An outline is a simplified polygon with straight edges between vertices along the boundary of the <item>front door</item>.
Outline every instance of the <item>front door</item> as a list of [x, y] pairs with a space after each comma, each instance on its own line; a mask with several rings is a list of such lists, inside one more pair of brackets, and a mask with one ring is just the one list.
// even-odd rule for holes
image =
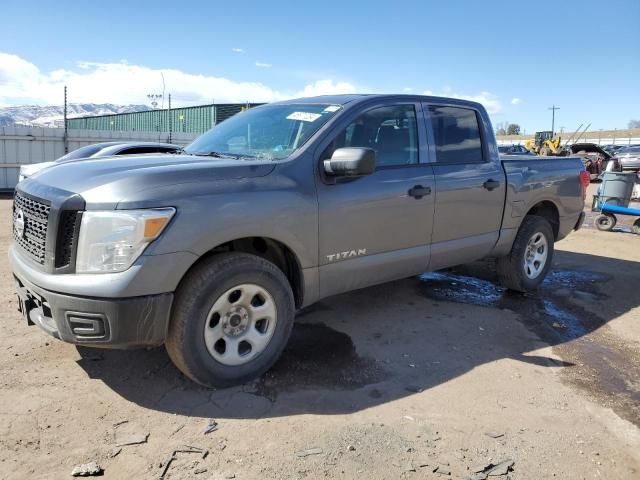
[[505, 174], [498, 158], [491, 159], [483, 144], [484, 133], [481, 129], [480, 112], [470, 108], [442, 105], [424, 105], [430, 123], [435, 149], [434, 175], [436, 200], [432, 240], [430, 271], [476, 260], [489, 254], [498, 239], [502, 221], [505, 196]]
[[411, 102], [370, 107], [353, 116], [353, 120], [335, 136], [318, 160], [328, 159], [337, 147], [367, 147], [376, 150], [376, 170], [372, 175], [331, 184], [318, 179], [319, 221], [319, 255], [320, 293], [322, 297], [416, 274], [425, 270], [429, 262], [429, 241], [431, 234], [434, 205], [434, 187], [432, 166], [426, 162], [426, 129], [418, 128], [424, 126], [420, 104]]

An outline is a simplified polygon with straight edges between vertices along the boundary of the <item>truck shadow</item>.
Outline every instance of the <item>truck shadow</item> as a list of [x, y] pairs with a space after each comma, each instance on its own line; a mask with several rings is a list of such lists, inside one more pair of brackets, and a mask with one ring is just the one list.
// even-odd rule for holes
[[[538, 292], [527, 294], [509, 292], [497, 286], [492, 262], [482, 262], [378, 286], [327, 299], [299, 313], [289, 345], [273, 369], [260, 379], [245, 385], [221, 390], [211, 390], [198, 386], [182, 375], [172, 364], [163, 348], [145, 351], [112, 351], [77, 347], [82, 357], [79, 364], [91, 378], [99, 379], [124, 398], [146, 408], [189, 416], [224, 418], [258, 418], [300, 414], [336, 414], [353, 412], [402, 398], [444, 383], [489, 362], [508, 358], [545, 367], [576, 368], [569, 355], [562, 361], [529, 353], [547, 345], [557, 346], [576, 341], [600, 328], [610, 320], [640, 305], [640, 296], [635, 293], [639, 263], [577, 253], [557, 252], [554, 269]], [[628, 390], [611, 393], [628, 397], [630, 404], [638, 404], [640, 392]], [[616, 385], [631, 385], [627, 378], [620, 378]], [[624, 371], [613, 370], [605, 374], [625, 376]], [[636, 411], [630, 411], [631, 420], [639, 421]], [[600, 307], [607, 302], [614, 306], [608, 309]]]

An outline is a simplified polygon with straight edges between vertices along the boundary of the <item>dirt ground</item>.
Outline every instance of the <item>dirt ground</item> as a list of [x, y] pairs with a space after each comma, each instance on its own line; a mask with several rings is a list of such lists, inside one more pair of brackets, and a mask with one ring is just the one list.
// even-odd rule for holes
[[[613, 233], [595, 231], [591, 214], [586, 228], [558, 243], [553, 272], [539, 292], [525, 295], [509, 293], [496, 286], [492, 263], [484, 262], [374, 287], [327, 299], [300, 313], [287, 353], [264, 378], [242, 387], [213, 391], [196, 386], [175, 370], [163, 348], [145, 351], [109, 351], [80, 348], [54, 340], [35, 327], [28, 327], [17, 312], [12, 278], [5, 260], [1, 265], [0, 382], [0, 479], [69, 479], [74, 465], [95, 461], [104, 469], [105, 478], [160, 478], [173, 451], [197, 447], [210, 453], [177, 452], [164, 478], [308, 479], [341, 478], [384, 479], [465, 478], [489, 465], [512, 459], [510, 479], [640, 479], [640, 236], [628, 233], [628, 221]], [[10, 237], [11, 199], [0, 199], [0, 253], [5, 259]], [[204, 433], [211, 417], [219, 423], [216, 431]], [[138, 435], [145, 443], [117, 447]]]

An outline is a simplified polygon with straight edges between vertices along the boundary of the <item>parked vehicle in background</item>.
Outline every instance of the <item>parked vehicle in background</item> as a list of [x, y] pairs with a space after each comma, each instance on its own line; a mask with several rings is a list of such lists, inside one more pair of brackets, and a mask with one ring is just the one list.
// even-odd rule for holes
[[551, 268], [555, 242], [581, 226], [588, 178], [580, 158], [500, 157], [488, 114], [481, 104], [458, 99], [405, 95], [339, 95], [291, 100], [257, 107], [225, 120], [176, 155], [123, 156], [57, 165], [19, 183], [15, 193], [13, 237], [9, 255], [23, 317], [57, 339], [86, 346], [120, 348], [165, 345], [176, 367], [201, 385], [221, 387], [245, 382], [267, 371], [279, 357], [289, 338], [296, 311], [328, 296], [489, 257], [496, 258], [500, 283], [515, 291], [537, 289]]
[[576, 143], [569, 146], [570, 154], [578, 156], [582, 158], [585, 166], [586, 171], [590, 173], [591, 180], [596, 180], [606, 168], [608, 162], [611, 158], [610, 154], [596, 144], [590, 143]]
[[640, 146], [630, 146], [632, 147], [627, 147], [616, 152], [616, 153], [612, 160], [616, 162], [616, 166], [623, 171], [640, 171]]
[[499, 145], [498, 150], [501, 155], [529, 155], [534, 156], [532, 155], [536, 155], [530, 151], [523, 146], [513, 144], [515, 145]]
[[65, 155], [54, 161], [23, 165], [20, 167], [19, 178], [19, 182], [43, 169], [63, 162], [84, 159], [123, 155], [155, 153], [174, 153], [182, 149], [181, 147], [173, 144], [150, 142], [102, 142], [81, 147]]
[[627, 145], [616, 145], [610, 144], [612, 145], [606, 145], [601, 148], [608, 153], [613, 156], [618, 151], [627, 147]]

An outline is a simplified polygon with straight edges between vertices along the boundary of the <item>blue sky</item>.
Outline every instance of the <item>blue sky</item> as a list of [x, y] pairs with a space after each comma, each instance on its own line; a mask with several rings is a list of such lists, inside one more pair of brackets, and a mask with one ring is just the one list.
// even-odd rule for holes
[[549, 105], [558, 104], [557, 125], [573, 131], [582, 122], [592, 123], [592, 129], [625, 128], [630, 119], [640, 119], [640, 0], [507, 2], [503, 1], [324, 1], [320, 2], [280, 1], [183, 2], [145, 1], [111, 2], [26, 1], [4, 3], [0, 38], [0, 105], [60, 103], [60, 84], [69, 83], [71, 101], [126, 103], [146, 103], [145, 93], [162, 90], [160, 71], [165, 75], [166, 87], [177, 105], [230, 100], [272, 100], [303, 94], [356, 91], [397, 93], [412, 92], [468, 97], [484, 102], [495, 122], [518, 122], [528, 131], [550, 128]]

